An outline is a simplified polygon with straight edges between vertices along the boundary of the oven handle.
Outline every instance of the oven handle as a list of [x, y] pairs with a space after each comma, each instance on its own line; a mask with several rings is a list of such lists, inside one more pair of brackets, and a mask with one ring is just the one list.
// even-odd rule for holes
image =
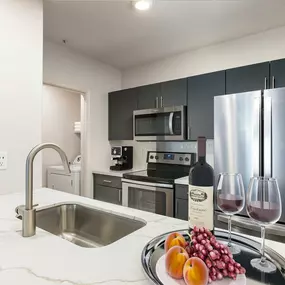
[[157, 191], [157, 188], [159, 188], [165, 192], [168, 191], [173, 191], [173, 186], [172, 184], [168, 184], [154, 183], [146, 182], [131, 180], [123, 178], [122, 181], [124, 183], [128, 185], [126, 186], [132, 186], [140, 189], [144, 189], [152, 191]]
[[173, 126], [173, 122], [174, 112], [171, 112], [169, 116], [169, 127], [170, 135], [174, 135]]

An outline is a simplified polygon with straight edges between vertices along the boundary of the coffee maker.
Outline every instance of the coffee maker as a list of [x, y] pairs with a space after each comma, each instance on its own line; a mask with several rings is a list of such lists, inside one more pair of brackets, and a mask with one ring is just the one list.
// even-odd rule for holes
[[110, 166], [110, 170], [113, 170], [118, 171], [132, 169], [133, 165], [133, 147], [131, 146], [113, 146], [115, 147], [111, 147], [111, 159], [114, 161], [116, 161], [115, 165]]

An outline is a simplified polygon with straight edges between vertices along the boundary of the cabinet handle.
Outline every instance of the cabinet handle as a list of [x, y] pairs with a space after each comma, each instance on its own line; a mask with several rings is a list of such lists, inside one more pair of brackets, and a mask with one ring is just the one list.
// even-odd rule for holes
[[118, 196], [119, 200], [120, 203], [121, 201], [121, 194], [122, 190], [120, 188], [118, 191], [119, 198]]
[[108, 180], [103, 180], [104, 183], [112, 183], [112, 181]]
[[272, 88], [275, 88], [275, 76], [273, 76], [272, 79]]
[[175, 218], [179, 217], [178, 216], [178, 201], [176, 198], [175, 203]]
[[163, 97], [161, 95], [160, 99], [161, 109], [163, 106]]
[[187, 133], [187, 139], [190, 140], [190, 126], [188, 126]]
[[73, 180], [71, 180], [71, 185], [73, 188]]
[[264, 89], [267, 89], [267, 77], [265, 77], [264, 82]]
[[156, 97], [155, 102], [155, 108], [158, 108], [158, 97]]

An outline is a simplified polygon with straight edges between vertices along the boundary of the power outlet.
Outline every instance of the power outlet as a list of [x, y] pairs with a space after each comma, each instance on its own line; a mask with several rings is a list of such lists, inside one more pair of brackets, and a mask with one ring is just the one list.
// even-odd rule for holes
[[7, 168], [7, 152], [0, 152], [0, 170], [6, 170]]

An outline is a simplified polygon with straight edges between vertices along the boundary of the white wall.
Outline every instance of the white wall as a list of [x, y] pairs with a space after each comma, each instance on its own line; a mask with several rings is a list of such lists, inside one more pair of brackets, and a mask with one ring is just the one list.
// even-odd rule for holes
[[187, 77], [193, 75], [201, 74], [229, 68], [282, 58], [285, 58], [285, 27], [280, 27], [269, 31], [212, 46], [207, 47], [178, 55], [162, 60], [126, 70], [122, 74], [122, 84], [123, 88], [127, 88], [180, 78]]
[[[1, 108], [0, 117], [0, 126], [1, 132], [0, 151], [8, 151], [8, 170], [0, 170], [0, 194], [12, 192], [17, 192], [24, 191], [25, 185], [25, 159], [32, 147], [41, 142], [41, 110], [42, 88], [42, 48], [43, 26], [43, 12], [42, 1], [38, 0], [0, 0], [0, 33], [1, 37], [0, 56], [0, 104]], [[41, 161], [40, 156], [35, 160], [34, 177], [34, 186], [38, 188], [41, 184]]]
[[[127, 88], [191, 76], [239, 66], [245, 65], [282, 58], [285, 58], [285, 27], [279, 28], [262, 33], [223, 43], [188, 52], [158, 61], [128, 69], [122, 72], [122, 87]], [[137, 142], [124, 141], [114, 143], [120, 145], [130, 144], [134, 146], [134, 166], [140, 168], [145, 167], [146, 149], [152, 150], [157, 148], [160, 149], [179, 151], [192, 151], [196, 152], [196, 143], [192, 142], [157, 144]], [[207, 161], [213, 166], [213, 144], [211, 140], [207, 142]]]
[[92, 170], [109, 167], [110, 157], [110, 147], [108, 141], [108, 92], [121, 89], [121, 72], [117, 69], [74, 52], [63, 46], [45, 41], [44, 40], [43, 73], [45, 83], [51, 83], [60, 86], [86, 92], [86, 100], [89, 107], [86, 111], [87, 120], [86, 127], [88, 135], [86, 139], [88, 155], [83, 167], [84, 177], [86, 183], [83, 191], [85, 196], [92, 197]]
[[[58, 144], [65, 152], [69, 161], [72, 162], [76, 156], [80, 154], [80, 143], [81, 145], [80, 135], [74, 133], [74, 122], [81, 122], [81, 94], [60, 88], [47, 85], [43, 86], [42, 130], [42, 142], [52, 142]], [[42, 154], [43, 172], [43, 186], [47, 186], [46, 175], [46, 170], [48, 166], [55, 165], [60, 165], [62, 164], [60, 156], [53, 150], [44, 150]]]

